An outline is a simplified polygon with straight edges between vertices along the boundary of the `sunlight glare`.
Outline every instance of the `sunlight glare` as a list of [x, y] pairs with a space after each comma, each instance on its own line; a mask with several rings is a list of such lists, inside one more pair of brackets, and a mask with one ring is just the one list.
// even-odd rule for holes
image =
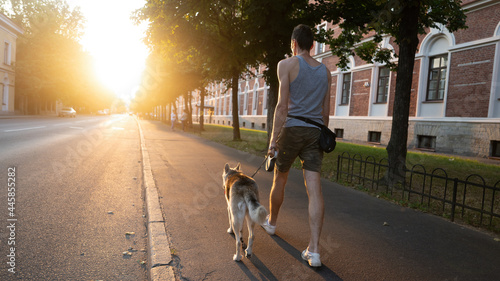
[[111, 0], [106, 1], [88, 0], [67, 0], [73, 6], [79, 6], [87, 20], [84, 37], [80, 41], [85, 50], [89, 52], [94, 59], [95, 71], [101, 82], [116, 94], [116, 95], [127, 103], [134, 97], [136, 89], [140, 83], [141, 75], [145, 67], [145, 61], [148, 55], [148, 50], [142, 41], [147, 24], [136, 26], [130, 18], [131, 13], [146, 4], [144, 0], [133, 0], [129, 1]]

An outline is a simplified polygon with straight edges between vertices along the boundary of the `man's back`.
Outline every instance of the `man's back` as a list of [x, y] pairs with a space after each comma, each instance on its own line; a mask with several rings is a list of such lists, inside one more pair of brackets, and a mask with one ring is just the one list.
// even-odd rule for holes
[[[323, 123], [322, 113], [323, 109], [323, 102], [328, 89], [328, 77], [329, 73], [327, 67], [308, 56], [299, 55], [292, 58], [290, 62], [290, 78], [293, 78], [289, 85], [289, 93], [288, 114], [298, 116], [309, 118], [319, 123]], [[296, 119], [288, 119], [285, 125], [286, 127], [299, 126], [313, 126]]]

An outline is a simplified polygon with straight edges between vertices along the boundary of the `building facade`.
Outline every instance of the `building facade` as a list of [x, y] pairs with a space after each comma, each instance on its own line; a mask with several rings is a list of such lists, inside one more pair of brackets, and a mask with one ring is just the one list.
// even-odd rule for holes
[[1, 105], [0, 114], [9, 114], [15, 111], [14, 103], [15, 99], [15, 69], [16, 47], [16, 42], [18, 35], [22, 34], [23, 32], [22, 28], [13, 23], [7, 16], [0, 14], [0, 43], [3, 48], [3, 55], [0, 60], [0, 91]]
[[[451, 33], [444, 27], [429, 30], [425, 35], [421, 35], [413, 72], [414, 73], [411, 96], [408, 145], [413, 148], [444, 153], [472, 156], [500, 158], [500, 0], [466, 0], [462, 2], [467, 16], [467, 29]], [[334, 57], [325, 44], [315, 44], [312, 51], [313, 56], [329, 68], [332, 76], [330, 122], [330, 128], [336, 131], [339, 138], [349, 141], [387, 145], [391, 134], [392, 116], [392, 107], [394, 100], [396, 73], [377, 63], [367, 63], [356, 57], [351, 57], [348, 69], [344, 71], [337, 67], [338, 58]], [[240, 80], [238, 98], [240, 121], [240, 127], [266, 130], [267, 122], [267, 96], [269, 88], [262, 77], [263, 66], [254, 70], [244, 79]], [[206, 102], [213, 110], [206, 111], [205, 123], [232, 125], [232, 106], [231, 89], [227, 89], [224, 84], [215, 84], [208, 87]], [[390, 37], [385, 37], [382, 43], [384, 48], [390, 48], [396, 51], [398, 47]], [[326, 22], [316, 28], [338, 29]], [[200, 104], [195, 91], [193, 104]], [[193, 113], [195, 122], [199, 114], [196, 109]]]

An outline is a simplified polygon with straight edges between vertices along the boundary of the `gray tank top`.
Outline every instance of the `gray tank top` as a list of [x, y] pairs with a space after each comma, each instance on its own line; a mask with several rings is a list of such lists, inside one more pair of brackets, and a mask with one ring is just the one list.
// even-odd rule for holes
[[[323, 124], [322, 111], [323, 101], [328, 88], [328, 72], [324, 64], [314, 67], [310, 66], [301, 56], [296, 56], [299, 60], [299, 72], [295, 80], [290, 83], [290, 95], [288, 109], [288, 114], [290, 115], [306, 117], [319, 123]], [[297, 119], [288, 117], [285, 124], [285, 127], [303, 126], [304, 127], [317, 127], [313, 125]]]

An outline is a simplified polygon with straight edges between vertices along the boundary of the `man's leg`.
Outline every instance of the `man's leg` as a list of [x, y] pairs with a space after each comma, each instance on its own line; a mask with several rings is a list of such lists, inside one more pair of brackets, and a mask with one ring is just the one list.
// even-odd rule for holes
[[273, 185], [270, 194], [270, 201], [269, 199], [270, 205], [269, 209], [270, 211], [269, 224], [275, 227], [279, 211], [284, 199], [284, 195], [285, 187], [287, 179], [289, 172], [280, 172], [276, 167], [274, 171]]
[[321, 185], [321, 180], [320, 173], [307, 170], [304, 170], [304, 175], [305, 183], [309, 199], [309, 221], [311, 234], [310, 241], [308, 247], [309, 251], [315, 253], [319, 253], [319, 241], [323, 223], [324, 213], [324, 204]]

